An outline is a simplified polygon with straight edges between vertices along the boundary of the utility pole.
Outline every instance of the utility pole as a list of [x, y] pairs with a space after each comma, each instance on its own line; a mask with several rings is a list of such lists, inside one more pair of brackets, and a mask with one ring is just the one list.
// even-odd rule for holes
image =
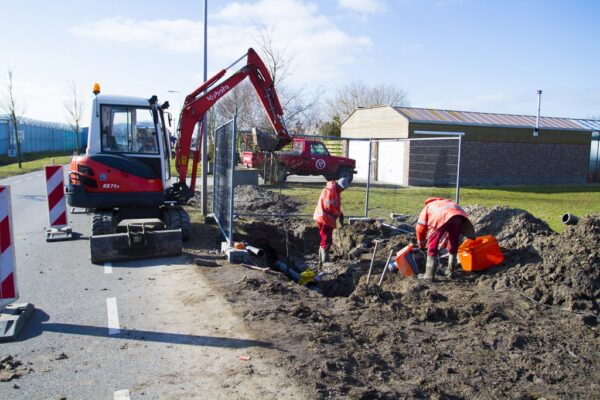
[[[204, 114], [202, 125], [201, 145], [202, 165], [202, 186], [201, 209], [202, 214], [205, 218], [208, 214], [207, 207], [208, 209], [207, 200], [207, 183], [208, 161], [208, 147], [207, 143], [208, 135], [208, 118], [207, 113]], [[207, 82], [207, 0], [204, 0], [204, 73], [204, 82]]]
[[541, 100], [542, 90], [538, 90], [537, 92], [538, 98], [538, 105], [537, 112], [536, 123], [533, 134], [534, 137], [538, 137], [539, 133], [539, 122], [540, 118]]

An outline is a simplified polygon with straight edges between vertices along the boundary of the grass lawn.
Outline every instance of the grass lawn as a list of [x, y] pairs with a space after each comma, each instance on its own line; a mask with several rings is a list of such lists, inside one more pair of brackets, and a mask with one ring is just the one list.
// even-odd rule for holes
[[29, 173], [30, 172], [41, 170], [47, 165], [51, 165], [53, 158], [56, 165], [61, 165], [68, 164], [73, 154], [66, 154], [63, 152], [58, 153], [30, 153], [22, 155], [22, 168], [19, 168], [15, 157], [10, 158], [5, 156], [0, 157], [0, 179], [12, 176]]
[[[531, 186], [492, 188], [462, 188], [460, 201], [461, 205], [472, 205], [477, 204], [485, 206], [505, 205], [526, 210], [549, 224], [552, 229], [559, 231], [564, 229], [561, 219], [563, 213], [569, 212], [579, 216], [600, 213], [600, 185], [585, 185], [559, 186], [549, 185], [547, 186]], [[416, 214], [421, 210], [424, 200], [430, 197], [444, 197], [454, 199], [454, 188], [400, 188], [372, 187], [369, 199], [369, 216], [378, 217], [389, 217], [390, 212], [409, 214]], [[307, 204], [301, 212], [312, 213], [323, 185], [305, 184], [284, 187], [281, 192]], [[366, 190], [364, 186], [351, 185], [342, 195], [342, 208], [346, 215], [364, 215]]]

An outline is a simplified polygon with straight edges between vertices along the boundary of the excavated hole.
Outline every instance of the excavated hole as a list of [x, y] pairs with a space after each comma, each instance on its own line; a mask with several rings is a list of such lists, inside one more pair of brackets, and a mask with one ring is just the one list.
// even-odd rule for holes
[[[347, 297], [353, 294], [358, 286], [364, 284], [369, 267], [374, 245], [373, 239], [385, 239], [378, 247], [376, 260], [373, 266], [371, 283], [377, 282], [390, 251], [395, 252], [410, 242], [411, 235], [398, 235], [374, 220], [362, 221], [336, 229], [333, 235], [333, 245], [330, 253], [331, 261], [321, 269], [317, 268], [318, 260], [319, 234], [314, 222], [305, 220], [283, 219], [269, 221], [249, 219], [241, 219], [236, 224], [236, 241], [242, 241], [263, 249], [266, 253], [264, 258], [253, 257], [253, 262], [261, 266], [267, 266], [274, 270], [274, 262], [281, 261], [300, 272], [307, 268], [313, 268], [324, 273], [315, 287], [326, 297]], [[351, 258], [347, 253], [358, 247], [364, 248], [362, 256]]]

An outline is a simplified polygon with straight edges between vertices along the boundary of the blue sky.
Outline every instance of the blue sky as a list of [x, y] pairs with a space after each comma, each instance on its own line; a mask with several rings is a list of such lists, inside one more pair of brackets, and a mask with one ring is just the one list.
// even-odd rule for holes
[[[256, 46], [259, 25], [272, 32], [274, 45], [294, 56], [294, 73], [285, 84], [319, 92], [325, 98], [337, 87], [355, 81], [371, 84], [392, 84], [407, 91], [411, 106], [535, 115], [537, 105], [536, 90], [543, 89], [542, 115], [584, 118], [600, 117], [600, 29], [596, 20], [600, 10], [600, 1], [572, 1], [376, 0], [253, 0], [221, 1], [209, 0], [208, 14], [209, 44], [209, 74], [227, 66], [249, 47]], [[13, 70], [17, 99], [25, 108], [25, 116], [52, 121], [65, 121], [64, 102], [67, 98], [69, 81], [73, 81], [89, 101], [93, 82], [100, 82], [104, 93], [145, 96], [156, 94], [178, 106], [179, 96], [168, 91], [190, 92], [202, 82], [202, 25], [203, 1], [139, 1], [33, 0], [3, 2], [0, 29], [0, 80], [5, 81], [9, 67]]]

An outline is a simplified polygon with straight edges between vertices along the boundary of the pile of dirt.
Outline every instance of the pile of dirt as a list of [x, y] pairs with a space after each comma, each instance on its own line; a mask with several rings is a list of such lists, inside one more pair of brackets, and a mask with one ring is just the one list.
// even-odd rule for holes
[[298, 212], [298, 208], [300, 203], [292, 199], [285, 195], [264, 189], [258, 186], [250, 185], [243, 185], [235, 187], [235, 192], [234, 199], [236, 212], [243, 213], [254, 213], [258, 212], [268, 214], [293, 213]]
[[[249, 213], [272, 214], [286, 214], [297, 213], [301, 203], [283, 194], [267, 190], [255, 185], [240, 185], [235, 187], [234, 196], [235, 212], [240, 214]], [[191, 205], [201, 204], [201, 191], [196, 191], [195, 196], [187, 203]], [[212, 208], [213, 195], [211, 186], [207, 193], [207, 199], [208, 209]]]
[[592, 215], [581, 218], [577, 225], [567, 227], [561, 234], [536, 237], [531, 244], [536, 254], [520, 263], [509, 265], [505, 272], [496, 276], [492, 283], [494, 288], [509, 288], [521, 291], [534, 300], [550, 305], [554, 305], [571, 310], [588, 312], [600, 316], [600, 215]]

